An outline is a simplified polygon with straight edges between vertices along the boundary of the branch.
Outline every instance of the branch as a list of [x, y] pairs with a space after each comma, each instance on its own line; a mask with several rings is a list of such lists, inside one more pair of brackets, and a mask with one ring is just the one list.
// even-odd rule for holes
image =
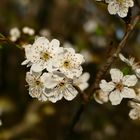
[[[124, 48], [128, 40], [136, 25], [139, 21], [140, 19], [140, 15], [139, 15], [137, 16], [133, 19], [132, 20], [130, 24], [127, 24], [127, 27], [126, 32], [123, 38], [119, 44], [116, 48], [116, 49], [112, 54], [107, 60], [105, 64], [100, 70], [97, 75], [96, 78], [95, 82], [94, 82], [89, 91], [88, 97], [88, 99], [86, 95], [86, 101], [85, 103], [89, 104], [91, 97], [92, 99], [93, 93], [100, 87], [98, 86], [101, 79], [103, 78], [110, 67], [115, 60], [122, 49], [123, 48]], [[85, 105], [81, 104], [81, 105], [73, 118], [73, 119], [70, 126], [69, 132], [66, 138], [65, 139], [65, 140], [69, 138], [70, 135], [73, 131], [75, 126], [79, 120], [81, 115], [84, 111], [85, 107]], [[82, 92], [78, 90], [80, 89], [76, 89], [79, 91], [80, 94]]]
[[122, 49], [123, 48], [124, 48], [128, 40], [136, 25], [140, 20], [140, 15], [136, 16], [133, 20], [132, 18], [132, 22], [129, 24], [127, 26], [126, 32], [123, 38], [119, 44], [116, 48], [116, 49], [112, 54], [106, 61], [106, 62], [102, 68], [101, 68], [97, 74], [95, 82], [94, 82], [89, 91], [89, 98], [91, 98], [94, 92], [99, 88], [99, 84], [101, 80], [102, 78], [103, 80], [103, 78], [110, 67], [115, 60]]
[[7, 38], [5, 36], [1, 35], [0, 36], [0, 43], [9, 43], [10, 45], [15, 46], [19, 48], [22, 48], [18, 46], [20, 45], [18, 45]]

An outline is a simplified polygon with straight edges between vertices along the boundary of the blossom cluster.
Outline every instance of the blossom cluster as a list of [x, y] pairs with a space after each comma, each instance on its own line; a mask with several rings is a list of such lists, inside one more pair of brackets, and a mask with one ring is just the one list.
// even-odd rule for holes
[[62, 99], [63, 97], [67, 100], [71, 100], [75, 98], [78, 93], [78, 91], [73, 86], [77, 86], [82, 90], [86, 89], [88, 86], [89, 73], [82, 73], [83, 70], [81, 64], [85, 61], [83, 56], [81, 54], [77, 53], [76, 53], [74, 49], [70, 47], [68, 48], [60, 47], [60, 41], [56, 39], [52, 39], [50, 42], [47, 38], [43, 37], [40, 37], [36, 38], [33, 44], [28, 44], [24, 46], [25, 50], [26, 60], [21, 64], [30, 67], [30, 71], [26, 73], [26, 80], [29, 85], [29, 93], [33, 98], [37, 98], [42, 101], [46, 101], [48, 100], [52, 102], [55, 102]]
[[[123, 18], [127, 16], [129, 8], [129, 7], [133, 7], [134, 5], [134, 1], [132, 0], [105, 0], [105, 1], [108, 5], [108, 10], [111, 15], [113, 15], [117, 14], [121, 17]], [[98, 1], [103, 1], [101, 0], [95, 0]]]

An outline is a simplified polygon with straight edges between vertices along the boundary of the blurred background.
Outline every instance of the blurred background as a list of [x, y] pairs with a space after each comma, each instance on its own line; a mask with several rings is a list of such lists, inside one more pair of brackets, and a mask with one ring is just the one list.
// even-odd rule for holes
[[[96, 74], [101, 65], [104, 64], [111, 51], [115, 48], [122, 38], [125, 32], [125, 26], [124, 21], [117, 16], [112, 16], [108, 13], [106, 4], [96, 2], [93, 0], [0, 0], [0, 33], [9, 38], [9, 33], [10, 29], [16, 27], [20, 30], [25, 26], [35, 29], [35, 35], [44, 36], [50, 39], [55, 38], [60, 39], [61, 45], [72, 46], [79, 52], [85, 56], [86, 62], [83, 66], [84, 71], [89, 72], [91, 76], [89, 81], [90, 85], [94, 82]], [[28, 68], [21, 66], [21, 62], [25, 59], [23, 48], [0, 40], [0, 121], [0, 140], [60, 140], [64, 139], [73, 118], [81, 103], [80, 97], [78, 95], [72, 102], [61, 100], [54, 104], [47, 102], [43, 103], [30, 97], [28, 93], [28, 87], [25, 81], [25, 75]], [[97, 104], [94, 99], [85, 109], [74, 129], [74, 132], [69, 137], [70, 140], [130, 140], [139, 140], [140, 136], [140, 122], [131, 120], [128, 115], [130, 108], [124, 100], [119, 106], [113, 106], [109, 103], [103, 105]], [[136, 28], [127, 45], [122, 51], [127, 56], [131, 55], [140, 60], [140, 23]], [[32, 38], [27, 35], [22, 38], [25, 38], [14, 43], [16, 44], [23, 44], [26, 39], [30, 41]], [[113, 65], [113, 67], [122, 67], [123, 63], [117, 61]], [[138, 9], [136, 5], [132, 10], [132, 16], [134, 16]], [[84, 92], [88, 92], [88, 88], [87, 90]]]

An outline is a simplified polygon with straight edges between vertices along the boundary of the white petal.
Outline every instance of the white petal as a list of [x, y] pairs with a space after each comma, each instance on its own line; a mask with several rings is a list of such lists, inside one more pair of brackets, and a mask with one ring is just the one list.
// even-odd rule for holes
[[49, 45], [52, 46], [50, 47], [57, 51], [59, 47], [60, 43], [59, 40], [55, 39], [53, 39], [50, 43]]
[[129, 7], [133, 7], [134, 5], [134, 1], [132, 0], [126, 0], [126, 6]]
[[75, 54], [75, 50], [72, 48], [64, 48], [64, 51], [67, 53]]
[[63, 73], [69, 78], [73, 79], [75, 77], [79, 77], [81, 75], [83, 70], [81, 66], [79, 68], [75, 69], [64, 69], [62, 68], [59, 70]]
[[30, 71], [33, 75], [34, 77], [39, 78], [41, 76], [42, 72], [38, 72], [32, 71], [30, 69]]
[[79, 77], [80, 78], [75, 78], [73, 82], [73, 83], [78, 86], [81, 90], [85, 90], [89, 85], [87, 82], [90, 76], [89, 73], [85, 72], [86, 73], [82, 73], [84, 74]]
[[49, 61], [48, 62], [46, 65], [47, 66], [43, 66], [46, 67], [47, 71], [49, 72], [53, 72], [59, 69], [57, 68], [59, 67], [55, 67], [52, 65], [56, 64], [53, 60]]
[[101, 80], [100, 84], [99, 85], [101, 89], [105, 92], [110, 92], [115, 88], [115, 84], [112, 82], [106, 82], [105, 80]]
[[129, 87], [129, 86], [133, 86], [136, 85], [136, 84], [138, 80], [136, 76], [134, 75], [128, 75], [124, 76], [122, 80], [123, 84]]
[[123, 73], [118, 69], [111, 69], [110, 71], [111, 77], [113, 82], [117, 83], [120, 82], [120, 81], [123, 77]]
[[135, 98], [136, 97], [136, 93], [135, 93], [134, 89], [128, 88], [129, 87], [124, 87], [122, 91], [121, 90], [121, 94], [122, 98]]
[[39, 98], [43, 91], [42, 90], [40, 87], [37, 87], [29, 86], [29, 95], [33, 98]]
[[75, 56], [74, 61], [74, 63], [78, 65], [81, 65], [84, 61], [85, 63], [85, 60], [83, 56], [83, 55], [76, 53], [78, 54], [75, 54], [74, 58]]
[[123, 18], [127, 16], [128, 11], [128, 7], [123, 6], [121, 7], [120, 8], [118, 12], [118, 15]]
[[28, 72], [26, 74], [26, 81], [28, 84], [32, 84], [33, 80], [34, 82], [34, 78], [32, 74], [33, 73]]
[[51, 74], [53, 73], [45, 73], [41, 76], [42, 80], [42, 81], [44, 81], [44, 83], [45, 87], [49, 89], [53, 88], [57, 86], [62, 79], [63, 81], [63, 77], [59, 77], [56, 75]]
[[91, 75], [87, 72], [85, 72], [79, 77], [81, 81], [86, 82], [89, 80], [90, 76]]
[[38, 47], [38, 49], [41, 49], [41, 47], [46, 47], [47, 49], [49, 42], [49, 40], [47, 38], [43, 37], [40, 37], [36, 38], [36, 39], [33, 45], [34, 47]]
[[130, 118], [134, 120], [139, 118], [139, 116], [140, 118], [139, 113], [137, 109], [131, 109], [129, 113]]
[[94, 95], [95, 101], [100, 104], [102, 104], [108, 102], [108, 97], [109, 93], [105, 92], [104, 92], [101, 90], [97, 91]]
[[62, 99], [63, 95], [60, 91], [54, 91], [53, 96], [51, 96], [47, 99], [50, 101], [54, 103]]
[[48, 100], [48, 98], [45, 93], [43, 93], [39, 96], [38, 100], [42, 101], [43, 102]]
[[120, 52], [119, 57], [121, 60], [129, 65], [130, 65], [129, 59], [125, 58]]
[[108, 4], [108, 10], [111, 15], [115, 15], [119, 9], [119, 5], [116, 3], [112, 2]]
[[29, 63], [31, 61], [28, 60], [26, 60], [22, 62], [21, 65], [25, 65]]
[[75, 98], [78, 93], [78, 92], [72, 85], [68, 85], [70, 86], [67, 86], [63, 92], [63, 95], [65, 99], [69, 101]]
[[135, 70], [136, 75], [139, 79], [140, 77], [140, 68], [139, 68]]
[[82, 91], [88, 88], [89, 84], [85, 82], [86, 83], [84, 83], [77, 85]]
[[37, 63], [39, 64], [34, 64], [31, 66], [31, 70], [37, 72], [41, 72], [44, 68], [41, 64]]
[[111, 92], [109, 96], [109, 100], [111, 101], [112, 105], [117, 105], [121, 103], [122, 99], [121, 95], [119, 94], [121, 94], [118, 90], [114, 90], [116, 91]]

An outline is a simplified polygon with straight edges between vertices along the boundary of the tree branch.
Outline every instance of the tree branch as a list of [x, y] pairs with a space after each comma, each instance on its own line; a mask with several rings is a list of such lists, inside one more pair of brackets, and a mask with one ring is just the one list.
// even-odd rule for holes
[[126, 33], [125, 34], [123, 38], [119, 44], [116, 48], [116, 49], [112, 54], [107, 60], [103, 67], [101, 67], [101, 68], [97, 74], [96, 79], [92, 86], [91, 85], [91, 89], [89, 91], [89, 98], [91, 98], [93, 94], [93, 92], [94, 92], [99, 88], [99, 84], [101, 80], [102, 78], [103, 80], [103, 78], [110, 67], [115, 60], [122, 49], [123, 48], [124, 48], [128, 40], [136, 25], [140, 20], [140, 15], [137, 16], [133, 19], [132, 19], [131, 23], [127, 25]]
[[[126, 32], [124, 36], [121, 41], [116, 48], [116, 49], [112, 54], [107, 60], [103, 67], [100, 69], [96, 77], [96, 79], [92, 86], [91, 87], [88, 94], [88, 99], [86, 95], [86, 102], [84, 103], [89, 103], [94, 93], [99, 87], [99, 83], [102, 78], [103, 78], [110, 67], [115, 60], [122, 49], [123, 48], [124, 48], [128, 40], [136, 25], [139, 21], [140, 19], [140, 15], [138, 15], [133, 19], [131, 20], [130, 24], [127, 24]], [[70, 126], [69, 132], [66, 138], [65, 139], [65, 140], [69, 138], [70, 135], [73, 131], [75, 126], [79, 120], [82, 113], [83, 113], [85, 107], [86, 106], [82, 104], [79, 108], [74, 117], [73, 118], [73, 119]], [[80, 92], [78, 88], [77, 90], [81, 93], [81, 90]], [[83, 99], [85, 99], [84, 97]]]

